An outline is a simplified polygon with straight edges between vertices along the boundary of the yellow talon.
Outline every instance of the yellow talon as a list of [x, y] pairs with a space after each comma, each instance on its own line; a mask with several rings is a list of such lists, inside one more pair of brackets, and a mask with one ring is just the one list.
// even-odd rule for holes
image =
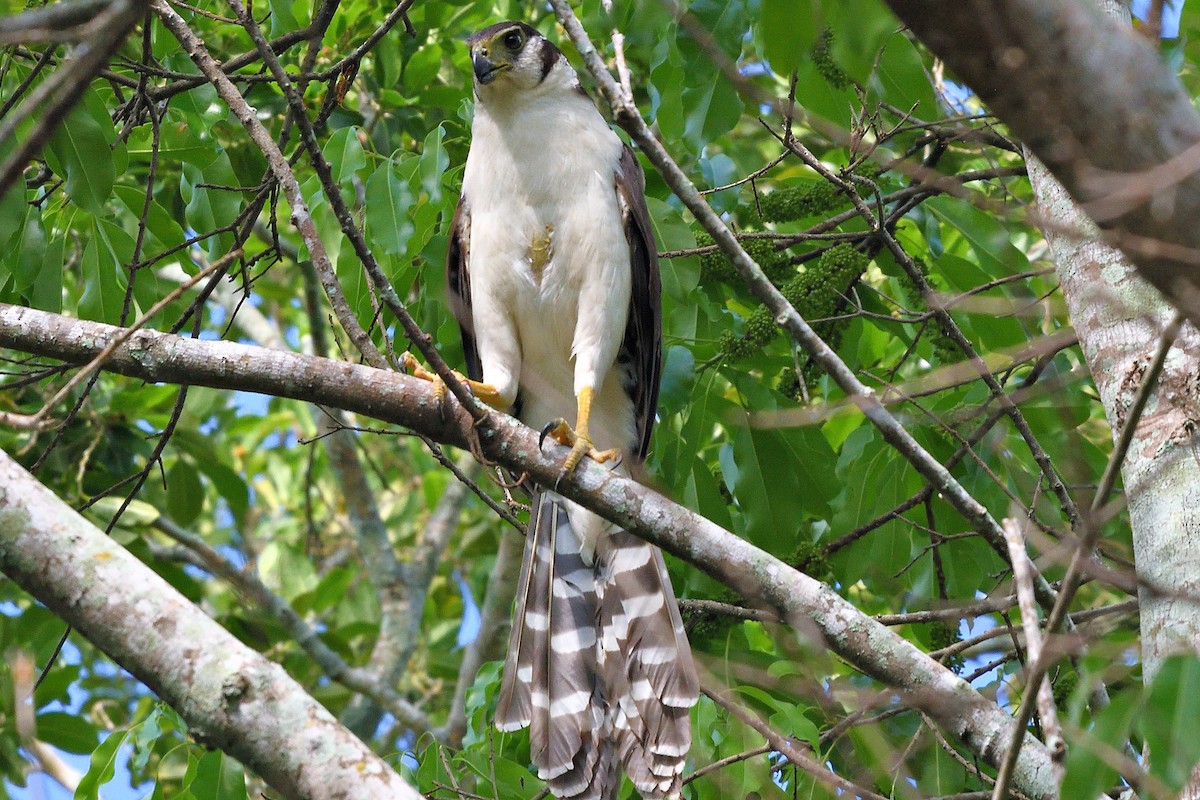
[[620, 452], [617, 448], [601, 451], [595, 449], [589, 434], [588, 428], [593, 391], [591, 387], [583, 387], [577, 398], [578, 406], [577, 425], [573, 430], [563, 418], [556, 419], [543, 428], [539, 440], [539, 447], [547, 436], [572, 449], [563, 462], [563, 473], [573, 471], [585, 455], [600, 464], [619, 458]]
[[[498, 390], [490, 384], [471, 380], [456, 370], [452, 373], [467, 387], [476, 398], [495, 409], [502, 411], [506, 410], [507, 406], [503, 401]], [[401, 358], [402, 365], [415, 377], [429, 381], [434, 384], [435, 395], [439, 405], [443, 403], [446, 391], [445, 382], [435, 373], [428, 370], [409, 352], [405, 352]]]

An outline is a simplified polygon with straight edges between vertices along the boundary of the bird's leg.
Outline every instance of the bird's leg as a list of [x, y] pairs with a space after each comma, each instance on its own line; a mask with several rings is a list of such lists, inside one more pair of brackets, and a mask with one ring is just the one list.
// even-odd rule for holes
[[[435, 373], [428, 370], [409, 352], [405, 352], [401, 359], [403, 365], [412, 376], [429, 381], [434, 384], [435, 395], [439, 406], [443, 404], [446, 392], [445, 382]], [[471, 380], [457, 371], [452, 372], [467, 387], [476, 398], [495, 409], [504, 411], [507, 407], [496, 388], [490, 384]]]
[[577, 395], [577, 423], [573, 430], [562, 417], [553, 421], [542, 430], [539, 444], [548, 436], [571, 449], [563, 465], [564, 471], [572, 471], [585, 455], [599, 463], [604, 463], [619, 457], [620, 453], [618, 449], [599, 451], [595, 449], [589, 434], [589, 422], [593, 393], [592, 387], [584, 386]]

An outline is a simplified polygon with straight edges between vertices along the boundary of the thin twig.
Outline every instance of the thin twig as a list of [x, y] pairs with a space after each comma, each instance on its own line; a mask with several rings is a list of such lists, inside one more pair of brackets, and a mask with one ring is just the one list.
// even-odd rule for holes
[[740, 703], [730, 697], [730, 690], [718, 691], [711, 688], [711, 678], [702, 681], [701, 692], [715, 703], [764, 737], [773, 749], [781, 753], [793, 764], [808, 773], [818, 782], [834, 793], [848, 792], [850, 796], [875, 800], [887, 800], [882, 796], [839, 775], [802, 750], [795, 739], [780, 734], [763, 722]]
[[[1037, 664], [1045, 648], [1038, 621], [1038, 611], [1033, 595], [1031, 566], [1020, 522], [1014, 518], [1005, 518], [1003, 525], [1013, 570], [1013, 578], [1021, 614], [1021, 626], [1025, 636], [1025, 646], [1028, 662]], [[1051, 688], [1048, 682], [1042, 681], [1037, 690], [1037, 702], [1045, 743], [1050, 751], [1056, 774], [1056, 782], [1062, 782], [1066, 749]], [[1003, 795], [993, 794], [993, 800], [1003, 800]]]

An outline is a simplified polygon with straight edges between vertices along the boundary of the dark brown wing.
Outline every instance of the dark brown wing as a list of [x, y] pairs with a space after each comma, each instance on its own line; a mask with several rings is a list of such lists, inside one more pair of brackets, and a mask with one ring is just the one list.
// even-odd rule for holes
[[661, 369], [661, 281], [652, 226], [644, 195], [644, 176], [632, 148], [626, 145], [623, 149], [616, 175], [616, 187], [622, 206], [625, 235], [629, 245], [632, 276], [631, 305], [626, 329], [618, 360], [626, 391], [634, 401], [638, 439], [636, 457], [640, 463], [647, 455], [656, 412]]
[[452, 222], [446, 264], [447, 291], [449, 304], [459, 324], [466, 362], [468, 378], [478, 381], [482, 381], [482, 369], [475, 338], [469, 269], [470, 251], [470, 211], [465, 197], [460, 196]]

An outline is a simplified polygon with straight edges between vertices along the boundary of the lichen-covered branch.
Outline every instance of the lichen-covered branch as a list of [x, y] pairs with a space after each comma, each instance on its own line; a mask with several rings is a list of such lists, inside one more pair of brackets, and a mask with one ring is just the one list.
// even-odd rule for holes
[[[908, 704], [927, 713], [980, 758], [995, 766], [1013, 731], [1008, 714], [906, 640], [864, 614], [829, 587], [796, 570], [717, 525], [631, 479], [589, 462], [563, 475], [560, 449], [539, 450], [537, 432], [498, 412], [490, 412], [486, 426], [476, 427], [471, 416], [449, 397], [440, 408], [431, 383], [385, 370], [218, 341], [200, 341], [142, 330], [114, 352], [105, 368], [154, 382], [185, 381], [190, 384], [253, 391], [323, 403], [399, 424], [442, 443], [465, 446], [473, 442], [484, 456], [543, 485], [556, 485], [559, 492], [711, 574], [754, 602], [772, 610], [799, 633], [819, 629], [825, 645], [870, 676], [895, 689]], [[0, 345], [79, 363], [86, 361], [120, 330], [111, 326], [0, 304]], [[1042, 743], [1027, 739], [1021, 750], [1014, 784], [1033, 799], [1055, 796], [1050, 760]]]
[[380, 758], [346, 730], [278, 665], [241, 643], [145, 565], [74, 511], [0, 450], [0, 570], [70, 624], [167, 702], [188, 722], [190, 732], [198, 741], [230, 753], [256, 772], [283, 796], [308, 800], [417, 800], [420, 796]]

